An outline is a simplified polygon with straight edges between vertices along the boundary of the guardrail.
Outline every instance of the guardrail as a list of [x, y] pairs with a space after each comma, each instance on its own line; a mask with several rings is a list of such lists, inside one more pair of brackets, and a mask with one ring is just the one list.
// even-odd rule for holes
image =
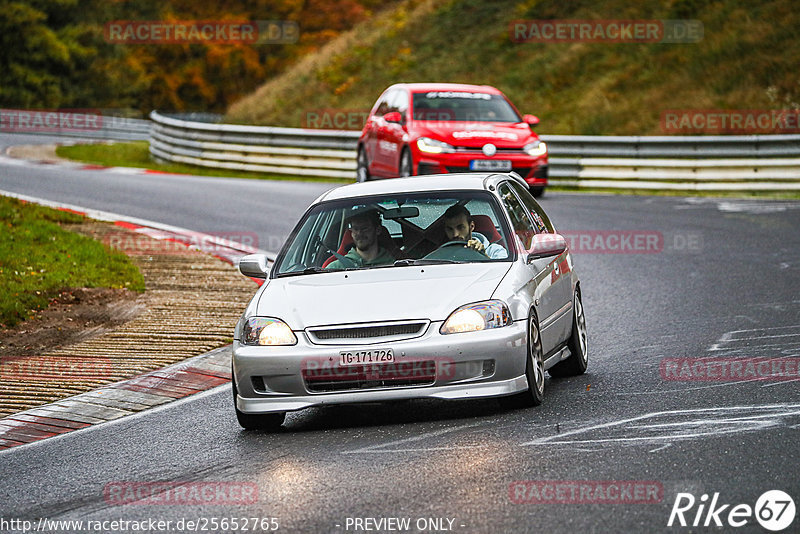
[[[549, 148], [550, 184], [578, 188], [704, 190], [800, 190], [800, 135], [704, 136], [679, 137], [665, 136], [640, 137], [630, 136], [577, 136], [541, 135]], [[268, 127], [205, 123], [164, 116], [154, 111], [150, 116], [153, 122], [150, 139], [150, 153], [158, 160], [184, 163], [206, 167], [291, 175], [355, 179], [355, 151], [359, 132], [351, 131]]]
[[0, 109], [0, 113], [4, 118], [0, 133], [10, 133], [74, 137], [128, 141], [135, 140], [149, 140], [151, 121], [104, 114], [100, 112], [96, 113], [84, 113], [65, 110], [12, 110]]

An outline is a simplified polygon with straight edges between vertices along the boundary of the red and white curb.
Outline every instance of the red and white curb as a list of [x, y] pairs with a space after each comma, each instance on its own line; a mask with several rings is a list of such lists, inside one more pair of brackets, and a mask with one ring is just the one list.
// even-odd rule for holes
[[[8, 147], [4, 154], [0, 154], [0, 163], [7, 165], [22, 166], [38, 166], [72, 170], [87, 171], [102, 171], [113, 174], [132, 175], [160, 175], [183, 176], [191, 176], [187, 174], [168, 172], [144, 168], [130, 167], [106, 166], [95, 164], [86, 164], [77, 162], [63, 161], [41, 160], [16, 157], [8, 155], [8, 151], [15, 147]], [[55, 143], [56, 146], [71, 146], [79, 143]], [[91, 143], [80, 143], [81, 144], [93, 144]]]
[[[11, 415], [0, 419], [0, 451], [12, 448], [117, 419], [217, 387], [230, 381], [230, 367], [231, 347], [229, 345], [158, 370], [45, 405]], [[0, 195], [86, 216], [98, 220], [109, 222], [155, 239], [178, 242], [208, 252], [222, 260], [235, 265], [244, 254], [263, 253], [272, 261], [276, 254], [215, 236], [146, 220], [0, 190]], [[260, 284], [264, 280], [253, 280]]]

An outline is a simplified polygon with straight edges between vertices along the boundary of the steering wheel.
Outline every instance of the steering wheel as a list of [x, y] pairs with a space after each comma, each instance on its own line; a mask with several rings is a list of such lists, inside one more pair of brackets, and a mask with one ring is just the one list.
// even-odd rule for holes
[[489, 258], [482, 252], [466, 246], [466, 242], [461, 240], [453, 240], [445, 243], [440, 246], [435, 250], [424, 257], [423, 259], [437, 259], [459, 261], [488, 261]]
[[462, 240], [451, 240], [439, 246], [437, 250], [440, 249], [453, 246], [460, 245], [465, 248], [467, 248], [466, 246], [467, 242]]

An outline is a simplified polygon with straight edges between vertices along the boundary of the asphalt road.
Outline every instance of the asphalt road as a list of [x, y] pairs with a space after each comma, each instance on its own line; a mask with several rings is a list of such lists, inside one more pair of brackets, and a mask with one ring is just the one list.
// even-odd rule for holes
[[[545, 404], [535, 409], [505, 411], [493, 400], [448, 403], [427, 401], [317, 408], [289, 415], [281, 433], [242, 432], [235, 421], [229, 388], [222, 388], [114, 422], [0, 453], [0, 531], [15, 532], [1, 520], [19, 519], [95, 521], [154, 519], [172, 522], [198, 520], [211, 532], [243, 532], [211, 525], [210, 518], [276, 518], [282, 532], [688, 532], [720, 531], [704, 524], [711, 499], [728, 506], [719, 516], [725, 532], [766, 532], [752, 515], [740, 529], [728, 525], [729, 511], [738, 503], [753, 507], [764, 491], [783, 490], [800, 505], [797, 452], [800, 441], [800, 393], [797, 381], [674, 381], [662, 365], [677, 358], [774, 359], [797, 363], [800, 342], [800, 202], [557, 194], [551, 192], [541, 201], [559, 231], [574, 236], [574, 258], [582, 283], [590, 346], [589, 370], [583, 377], [546, 381]], [[269, 242], [281, 239], [325, 185], [317, 184], [164, 176], [127, 176], [0, 164], [0, 189], [111, 211], [204, 231], [254, 231]], [[119, 504], [115, 484], [160, 482], [228, 483], [256, 492], [252, 503], [222, 504], [231, 494], [218, 494], [219, 504]], [[627, 231], [648, 232], [663, 239], [656, 250], [612, 254], [598, 253], [597, 236], [622, 235]], [[597, 487], [611, 500], [613, 482], [632, 481], [658, 489], [658, 498], [629, 503], [603, 503]], [[703, 495], [709, 495], [696, 527], [666, 526], [679, 493], [690, 493], [698, 502], [683, 515], [691, 526]], [[576, 502], [545, 491], [548, 481], [570, 481], [596, 492]], [[410, 524], [376, 523], [383, 518], [409, 518]], [[550, 503], [529, 503], [535, 488]], [[18, 136], [0, 136], [0, 145], [19, 142]], [[797, 518], [783, 532], [800, 531]], [[521, 488], [517, 481], [538, 481]]]

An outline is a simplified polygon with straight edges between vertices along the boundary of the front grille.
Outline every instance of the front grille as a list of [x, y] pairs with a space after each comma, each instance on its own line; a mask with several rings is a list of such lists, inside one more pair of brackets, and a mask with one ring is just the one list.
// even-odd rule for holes
[[436, 361], [420, 361], [418, 362], [398, 362], [386, 364], [377, 364], [359, 365], [347, 367], [326, 367], [318, 369], [303, 369], [302, 374], [306, 389], [311, 392], [329, 392], [383, 388], [390, 388], [432, 385], [436, 379]]
[[[458, 146], [453, 148], [455, 148], [455, 152], [460, 153], [464, 153], [468, 154], [472, 153], [477, 154], [483, 154], [482, 147], [470, 147]], [[497, 147], [496, 154], [518, 154], [523, 152], [523, 148], [503, 148]]]
[[358, 326], [349, 325], [330, 327], [308, 328], [307, 332], [312, 342], [319, 344], [328, 344], [345, 343], [354, 341], [369, 342], [399, 340], [418, 336], [422, 334], [428, 325], [428, 321], [417, 321], [413, 322], [389, 323]]

